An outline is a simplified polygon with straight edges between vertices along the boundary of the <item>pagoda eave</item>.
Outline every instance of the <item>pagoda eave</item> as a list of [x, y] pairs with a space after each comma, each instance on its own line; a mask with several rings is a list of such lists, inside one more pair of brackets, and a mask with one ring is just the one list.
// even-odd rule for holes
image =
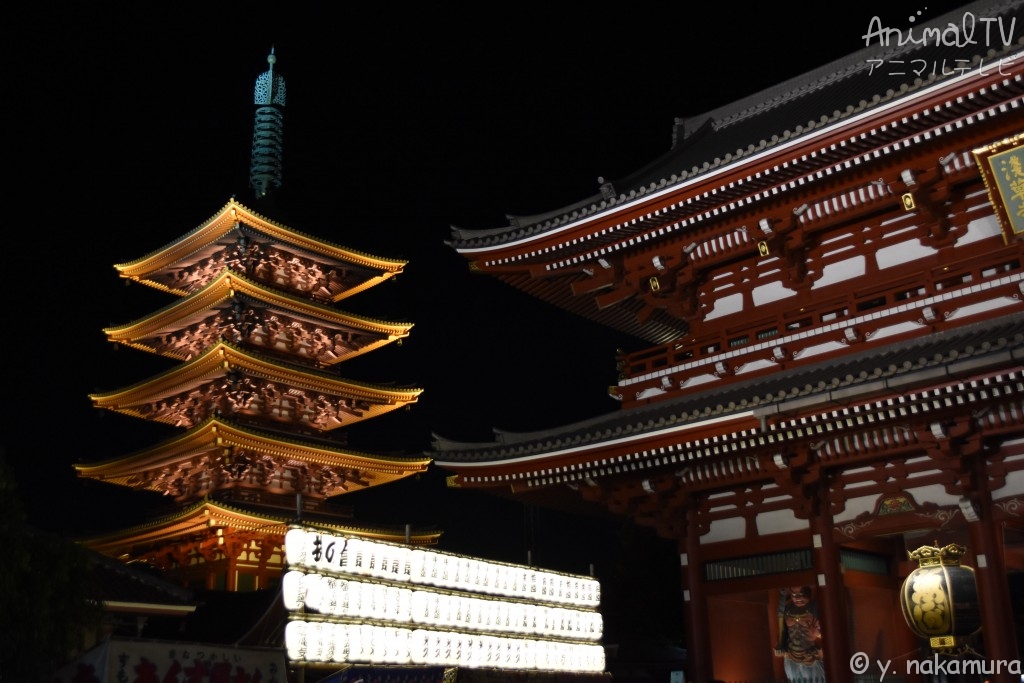
[[379, 468], [381, 473], [407, 472], [413, 474], [425, 471], [432, 460], [426, 457], [399, 457], [360, 452], [290, 436], [286, 437], [256, 430], [221, 419], [214, 418], [180, 435], [132, 455], [119, 457], [92, 464], [75, 464], [75, 469], [85, 476], [103, 475], [106, 480], [116, 475], [117, 469], [132, 463], [132, 467], [160, 467], [191, 456], [213, 446], [221, 448], [239, 447], [287, 458], [303, 456], [318, 464], [357, 467], [361, 469]]
[[357, 269], [363, 273], [358, 278], [347, 282], [344, 287], [327, 290], [321, 295], [327, 300], [336, 302], [372, 287], [402, 272], [407, 262], [403, 260], [378, 257], [337, 245], [330, 244], [293, 230], [258, 214], [232, 199], [216, 214], [184, 237], [148, 255], [134, 261], [115, 265], [120, 277], [184, 297], [203, 284], [216, 274], [188, 278], [175, 285], [179, 275], [188, 269], [198, 272], [205, 261], [225, 256], [225, 250], [233, 238], [240, 243], [248, 241], [250, 235], [262, 237], [267, 241], [287, 246], [292, 250], [325, 260], [325, 264], [335, 263], [342, 267]]
[[[90, 396], [96, 407], [177, 426], [192, 427], [219, 411], [225, 414], [235, 413], [273, 424], [294, 424], [303, 428], [323, 432], [348, 424], [372, 418], [416, 402], [422, 390], [418, 388], [397, 389], [340, 379], [312, 369], [285, 365], [221, 341], [195, 359], [146, 381], [118, 391]], [[221, 392], [229, 384], [230, 390], [218, 408], [202, 397]]]
[[324, 254], [336, 259], [369, 268], [375, 268], [396, 275], [409, 262], [405, 260], [379, 257], [323, 241], [287, 227], [252, 210], [231, 198], [220, 211], [182, 238], [137, 260], [115, 265], [116, 269], [125, 277], [136, 279], [156, 268], [161, 267], [197, 250], [202, 245], [215, 240], [236, 228], [236, 223], [243, 222], [271, 236], [290, 242], [295, 242], [312, 251]]
[[[313, 363], [324, 368], [361, 355], [408, 336], [413, 324], [375, 320], [342, 312], [319, 303], [268, 288], [226, 268], [220, 275], [202, 289], [141, 320], [103, 329], [110, 341], [153, 353], [188, 361], [209, 344], [224, 338], [240, 346], [287, 356], [297, 363]], [[195, 328], [187, 338], [180, 331]]]
[[[183, 570], [201, 557], [206, 562], [227, 560], [227, 553], [236, 553], [249, 547], [263, 556], [263, 563], [281, 570], [286, 566], [283, 552], [285, 534], [296, 521], [294, 517], [253, 511], [211, 500], [203, 500], [174, 513], [143, 524], [83, 539], [79, 543], [102, 554], [129, 562], [142, 562], [166, 569]], [[405, 542], [417, 546], [434, 546], [441, 534], [436, 531], [411, 530], [407, 531], [344, 524], [319, 520], [317, 526], [331, 532], [394, 542]]]
[[356, 452], [323, 443], [273, 435], [212, 418], [195, 429], [136, 454], [92, 464], [76, 464], [75, 468], [79, 476], [136, 489], [154, 491], [180, 500], [207, 495], [215, 491], [232, 489], [267, 490], [278, 495], [301, 494], [322, 499], [395, 481], [425, 472], [432, 461], [427, 458], [403, 458]]

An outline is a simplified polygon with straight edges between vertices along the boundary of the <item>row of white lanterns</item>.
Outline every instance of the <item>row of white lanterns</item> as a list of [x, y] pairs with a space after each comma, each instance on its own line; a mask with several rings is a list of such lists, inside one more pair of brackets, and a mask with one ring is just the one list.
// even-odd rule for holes
[[297, 621], [288, 622], [285, 629], [285, 643], [289, 660], [311, 662], [436, 665], [482, 668], [586, 672], [603, 672], [605, 665], [605, 650], [599, 645], [534, 640], [360, 624], [343, 624]]
[[285, 573], [282, 584], [285, 607], [290, 610], [310, 609], [325, 615], [352, 618], [367, 618], [405, 623], [427, 624], [461, 629], [484, 630], [596, 641], [603, 635], [603, 621], [600, 612], [468, 596], [359, 581], [293, 570]]
[[600, 604], [600, 583], [592, 577], [539, 570], [524, 566], [493, 562], [430, 550], [380, 542], [366, 539], [337, 536], [307, 529], [293, 528], [287, 532], [285, 542], [287, 563], [323, 572], [332, 572], [368, 576], [393, 581], [430, 585], [458, 590], [574, 605], [595, 607]]

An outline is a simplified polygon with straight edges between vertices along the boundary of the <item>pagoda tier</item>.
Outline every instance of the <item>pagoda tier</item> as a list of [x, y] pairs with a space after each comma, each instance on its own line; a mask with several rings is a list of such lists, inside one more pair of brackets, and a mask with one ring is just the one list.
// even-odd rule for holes
[[[127, 563], [141, 563], [164, 570], [167, 577], [183, 584], [238, 590], [242, 581], [248, 582], [247, 588], [265, 588], [277, 582], [286, 566], [283, 538], [296, 517], [263, 512], [255, 512], [211, 500], [202, 500], [147, 523], [88, 539], [85, 545], [107, 556], [119, 558]], [[327, 532], [420, 546], [434, 545], [441, 533], [434, 531], [412, 531], [338, 523], [337, 518], [311, 516], [306, 520]], [[214, 582], [225, 579], [226, 585], [217, 586]]]
[[183, 237], [142, 258], [115, 266], [121, 277], [179, 295], [184, 296], [201, 289], [221, 275], [226, 267], [257, 282], [311, 300], [336, 302], [361, 292], [401, 273], [406, 261], [377, 257], [319, 240], [293, 230], [258, 214], [232, 199], [215, 215]]
[[285, 358], [293, 362], [321, 366], [330, 366], [371, 351], [408, 336], [412, 324], [380, 321], [341, 312], [317, 302], [266, 287], [225, 267], [218, 276], [198, 291], [141, 320], [103, 330], [109, 340], [135, 348], [181, 360], [189, 360], [220, 340], [226, 340], [239, 347]]
[[416, 402], [422, 388], [392, 388], [344, 380], [314, 369], [284, 364], [278, 360], [255, 354], [221, 341], [194, 359], [141, 383], [113, 392], [90, 395], [95, 406], [140, 418], [189, 429], [214, 416], [225, 416], [239, 423], [301, 433], [324, 433], [342, 426], [373, 418]]
[[307, 509], [316, 509], [326, 498], [392, 482], [427, 470], [431, 460], [424, 457], [407, 458], [355, 452], [341, 448], [336, 444], [297, 439], [284, 435], [258, 431], [234, 424], [222, 418], [212, 418], [183, 434], [135, 454], [97, 463], [75, 465], [79, 476], [135, 489], [153, 491], [170, 497], [180, 504], [208, 498], [293, 508], [298, 495]]

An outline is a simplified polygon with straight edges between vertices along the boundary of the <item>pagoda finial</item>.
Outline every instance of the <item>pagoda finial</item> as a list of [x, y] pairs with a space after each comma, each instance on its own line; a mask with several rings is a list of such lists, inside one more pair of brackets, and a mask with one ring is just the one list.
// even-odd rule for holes
[[258, 198], [264, 197], [274, 188], [279, 188], [282, 182], [283, 134], [283, 109], [285, 105], [285, 82], [282, 76], [273, 71], [277, 60], [273, 45], [267, 58], [269, 69], [257, 78], [254, 95], [254, 103], [256, 107], [250, 173], [250, 184]]

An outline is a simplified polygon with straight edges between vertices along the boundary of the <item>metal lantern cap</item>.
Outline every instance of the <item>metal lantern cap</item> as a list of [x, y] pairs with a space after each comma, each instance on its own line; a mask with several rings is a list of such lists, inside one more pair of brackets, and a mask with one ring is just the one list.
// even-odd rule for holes
[[934, 546], [922, 546], [915, 550], [908, 553], [910, 559], [918, 562], [920, 567], [943, 565], [950, 566], [960, 566], [960, 559], [968, 552], [966, 547], [955, 543], [951, 543], [941, 548]]

